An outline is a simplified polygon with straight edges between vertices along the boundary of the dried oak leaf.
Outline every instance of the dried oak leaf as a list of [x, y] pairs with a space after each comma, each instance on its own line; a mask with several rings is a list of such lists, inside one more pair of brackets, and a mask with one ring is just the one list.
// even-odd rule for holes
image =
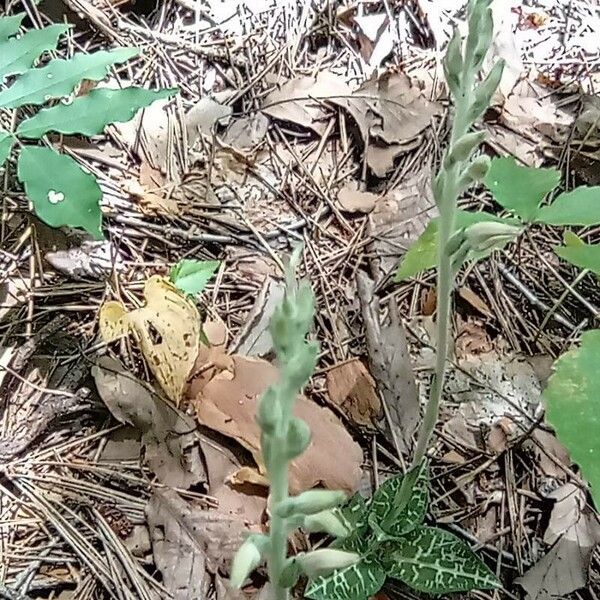
[[337, 198], [339, 204], [343, 210], [352, 213], [370, 213], [375, 207], [379, 196], [371, 192], [358, 190], [358, 182], [350, 182], [339, 190]]
[[[191, 396], [190, 401], [195, 410], [199, 422], [204, 425], [236, 440], [250, 451], [260, 470], [264, 474], [264, 466], [260, 451], [260, 429], [255, 420], [259, 398], [278, 377], [278, 370], [266, 361], [238, 355], [232, 355], [233, 366], [231, 370], [223, 370], [206, 383], [196, 396]], [[330, 409], [319, 406], [303, 396], [299, 396], [295, 405], [295, 415], [308, 423], [312, 433], [312, 440], [308, 449], [290, 465], [290, 492], [296, 494], [319, 485], [332, 489], [340, 489], [352, 493], [357, 490], [361, 476], [362, 451], [359, 445], [354, 442], [339, 420]], [[193, 380], [189, 390], [194, 392]]]
[[110, 301], [103, 304], [100, 311], [99, 322], [100, 332], [105, 342], [111, 342], [131, 332], [133, 333], [151, 370], [169, 399], [177, 405], [180, 400], [189, 374], [198, 354], [201, 323], [198, 311], [193, 302], [184, 296], [165, 278], [154, 276], [147, 280], [144, 288], [145, 306], [128, 312], [120, 302]]
[[141, 432], [141, 445], [144, 450], [144, 458], [149, 467], [163, 484], [186, 489], [206, 479], [201, 457], [199, 443], [195, 433], [196, 425], [193, 418], [182, 413], [164, 400], [148, 386], [123, 369], [122, 365], [109, 357], [102, 357], [92, 371], [99, 394], [112, 414], [119, 422], [133, 426]]
[[352, 421], [360, 426], [373, 427], [374, 421], [377, 421], [381, 413], [381, 402], [376, 390], [375, 382], [362, 362], [356, 358], [333, 368], [327, 372], [327, 388], [330, 400], [335, 405]]

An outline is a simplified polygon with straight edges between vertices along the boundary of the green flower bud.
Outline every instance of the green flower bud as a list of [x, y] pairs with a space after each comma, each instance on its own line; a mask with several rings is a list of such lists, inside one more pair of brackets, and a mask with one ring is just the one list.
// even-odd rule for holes
[[297, 496], [291, 497], [286, 499], [277, 505], [275, 511], [281, 518], [286, 518], [294, 514], [300, 514], [309, 515], [333, 508], [341, 504], [346, 501], [347, 497], [344, 492], [319, 489], [304, 492]]
[[349, 529], [339, 516], [338, 516], [331, 510], [325, 510], [309, 515], [304, 518], [303, 526], [309, 533], [323, 532], [338, 538], [345, 538], [351, 533], [351, 529]]
[[360, 556], [357, 554], [340, 550], [327, 548], [312, 551], [308, 553], [296, 556], [296, 560], [304, 573], [311, 579], [321, 576], [325, 576], [337, 569], [345, 568], [353, 565], [360, 561]]
[[492, 42], [493, 32], [493, 18], [491, 8], [487, 8], [482, 11], [477, 30], [477, 37], [471, 62], [473, 70], [478, 71], [481, 67]]
[[257, 413], [257, 421], [263, 432], [271, 435], [276, 429], [281, 420], [282, 410], [276, 389], [270, 386], [263, 395], [259, 403]]
[[307, 342], [297, 347], [292, 360], [284, 364], [283, 368], [284, 372], [284, 378], [288, 385], [295, 391], [300, 390], [308, 381], [313, 373], [316, 366], [319, 349], [319, 344], [316, 342]]
[[458, 95], [461, 85], [461, 80], [463, 67], [462, 46], [462, 39], [458, 27], [454, 31], [453, 36], [448, 44], [447, 50], [443, 62], [444, 72], [448, 86], [454, 95]]
[[475, 183], [483, 180], [486, 176], [489, 170], [491, 163], [490, 159], [487, 155], [482, 155], [473, 160], [467, 169], [460, 176], [458, 184], [459, 192], [463, 192]]
[[311, 434], [309, 426], [302, 420], [298, 418], [292, 418], [289, 424], [286, 442], [286, 455], [288, 460], [292, 460], [304, 452], [309, 445], [311, 440]]
[[252, 534], [242, 544], [238, 550], [233, 560], [230, 572], [230, 584], [235, 589], [240, 589], [252, 571], [262, 563], [263, 559], [269, 545], [269, 537], [259, 534]]
[[445, 179], [443, 170], [441, 170], [434, 179], [432, 186], [432, 190], [435, 202], [438, 208], [443, 200]]
[[454, 145], [450, 150], [445, 159], [445, 164], [446, 168], [450, 168], [458, 162], [463, 162], [467, 160], [475, 149], [483, 142], [486, 136], [486, 132], [482, 131], [479, 131], [466, 134], [456, 141]]
[[471, 252], [486, 252], [494, 248], [499, 247], [515, 238], [522, 232], [523, 227], [514, 225], [504, 222], [484, 221], [485, 222], [476, 223], [466, 228], [465, 233], [467, 243]]
[[476, 87], [475, 92], [474, 101], [468, 114], [472, 122], [478, 119], [487, 109], [490, 106], [492, 98], [500, 83], [505, 65], [504, 59], [499, 59], [494, 65], [484, 80]]

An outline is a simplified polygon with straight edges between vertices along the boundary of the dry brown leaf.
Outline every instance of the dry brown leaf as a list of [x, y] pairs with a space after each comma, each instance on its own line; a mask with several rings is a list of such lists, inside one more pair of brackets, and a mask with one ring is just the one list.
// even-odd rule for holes
[[197, 308], [192, 301], [184, 296], [165, 278], [154, 276], [147, 280], [144, 288], [145, 306], [128, 312], [121, 303], [112, 301], [104, 303], [100, 310], [99, 323], [101, 335], [106, 342], [110, 342], [132, 331], [151, 370], [169, 399], [178, 405], [189, 374], [198, 356], [201, 321]]
[[469, 318], [465, 321], [459, 318], [458, 322], [455, 345], [456, 355], [460, 358], [475, 356], [491, 352], [494, 346], [485, 328], [473, 318]]
[[165, 197], [161, 194], [150, 191], [138, 181], [132, 179], [124, 184], [123, 189], [139, 203], [142, 212], [147, 213], [170, 214], [175, 215], [180, 213], [179, 207], [176, 201], [172, 198]]
[[267, 116], [260, 112], [234, 120], [228, 128], [223, 137], [223, 142], [237, 149], [246, 150], [252, 149], [260, 143], [264, 138], [267, 132], [270, 122]]
[[327, 373], [327, 388], [330, 400], [346, 417], [359, 426], [372, 427], [381, 415], [381, 403], [376, 390], [375, 382], [362, 362], [357, 358], [330, 369]]
[[131, 425], [141, 432], [141, 444], [144, 449], [144, 457], [149, 467], [163, 484], [186, 489], [206, 479], [202, 462], [198, 440], [195, 434], [195, 422], [192, 418], [182, 413], [166, 402], [150, 388], [125, 371], [120, 363], [108, 357], [102, 357], [92, 371], [99, 394], [113, 415], [119, 422]]
[[[278, 377], [278, 371], [274, 366], [263, 360], [233, 355], [233, 370], [225, 370], [215, 376], [205, 385], [197, 396], [189, 398], [200, 423], [234, 439], [250, 451], [260, 470], [265, 473], [260, 451], [260, 429], [255, 419], [259, 398]], [[320, 406], [300, 395], [295, 406], [295, 415], [307, 422], [311, 430], [312, 440], [308, 450], [290, 464], [290, 492], [296, 494], [319, 485], [332, 489], [341, 489], [351, 493], [356, 491], [361, 475], [362, 452], [359, 445], [354, 442], [337, 417], [328, 409]]]
[[482, 298], [474, 292], [468, 287], [461, 286], [458, 290], [460, 297], [467, 302], [474, 308], [479, 312], [485, 316], [490, 317], [494, 316], [491, 310]]
[[420, 313], [424, 316], [430, 316], [434, 314], [436, 309], [437, 303], [437, 293], [436, 288], [427, 288], [422, 290], [420, 301]]
[[201, 135], [211, 135], [214, 126], [219, 122], [222, 123], [230, 117], [232, 113], [232, 107], [224, 105], [209, 97], [203, 97], [185, 114], [185, 124], [187, 135], [187, 142], [189, 148], [193, 147]]
[[370, 212], [375, 208], [379, 195], [358, 189], [358, 182], [349, 182], [344, 187], [339, 190], [337, 198], [339, 204], [344, 211], [355, 213], [357, 212], [365, 214]]
[[553, 434], [541, 428], [537, 428], [532, 432], [531, 436], [535, 442], [534, 449], [539, 466], [545, 475], [552, 478], [564, 480], [567, 474], [564, 468], [570, 468], [571, 462], [567, 450]]

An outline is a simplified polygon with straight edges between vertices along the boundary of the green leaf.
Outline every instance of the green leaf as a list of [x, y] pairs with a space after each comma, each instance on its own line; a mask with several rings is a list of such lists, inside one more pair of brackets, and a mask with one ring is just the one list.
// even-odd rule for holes
[[417, 591], [432, 594], [443, 594], [480, 589], [492, 589], [500, 587], [500, 583], [493, 573], [472, 551], [465, 543], [451, 533], [432, 527], [422, 526], [410, 532], [405, 536], [390, 544], [388, 549], [383, 551], [382, 555], [385, 559], [384, 566], [389, 577], [396, 578]]
[[80, 134], [89, 136], [101, 133], [107, 124], [115, 122], [126, 122], [133, 118], [138, 110], [151, 104], [156, 100], [169, 97], [176, 93], [177, 89], [169, 89], [154, 91], [136, 87], [130, 87], [123, 89], [112, 89], [102, 88], [92, 90], [89, 94], [76, 98], [69, 104], [61, 103], [56, 106], [39, 111], [35, 116], [22, 122], [17, 129], [17, 134], [23, 137], [37, 139], [51, 131], [67, 134]]
[[560, 171], [555, 169], [526, 167], [518, 165], [513, 157], [492, 159], [490, 169], [485, 178], [484, 182], [491, 192], [497, 202], [506, 209], [514, 213], [526, 222], [534, 221], [539, 211], [539, 207], [544, 197], [560, 183]]
[[0, 129], [0, 166], [2, 166], [10, 154], [11, 150], [15, 140], [14, 136], [8, 132], [4, 130]]
[[49, 26], [43, 29], [36, 29], [29, 31], [20, 37], [11, 39], [0, 46], [0, 77], [20, 74], [31, 68], [35, 60], [44, 52], [50, 50], [55, 49], [59, 38], [63, 34], [70, 29], [68, 25], [57, 24]]
[[[434, 218], [427, 226], [425, 230], [409, 249], [403, 258], [394, 280], [401, 281], [413, 276], [422, 271], [435, 267], [437, 263], [438, 231], [439, 218]], [[472, 224], [486, 221], [505, 222], [513, 223], [515, 220], [506, 220], [486, 212], [473, 212], [457, 210], [455, 221], [455, 232]], [[493, 249], [477, 258], [478, 260], [490, 254]]]
[[[397, 500], [404, 476], [400, 475], [388, 479], [378, 488], [373, 497], [368, 518], [370, 526], [376, 531], [380, 529], [391, 538], [400, 537], [422, 524], [426, 513], [429, 497], [428, 493], [429, 481], [428, 465], [425, 461], [418, 467], [419, 471], [409, 499], [405, 506], [398, 511]], [[384, 527], [384, 522], [391, 514], [395, 515], [391, 526]]]
[[175, 286], [178, 289], [186, 294], [193, 295], [199, 294], [207, 284], [219, 266], [220, 261], [203, 261], [192, 259], [183, 259], [173, 266], [170, 273], [170, 280]]
[[536, 219], [536, 222], [557, 226], [574, 225], [583, 226], [600, 224], [600, 186], [591, 187], [583, 186], [559, 195], [551, 205], [542, 207]]
[[579, 347], [570, 350], [557, 359], [554, 365], [554, 371], [543, 394], [546, 407], [546, 417], [555, 429], [559, 439], [567, 448], [573, 461], [578, 464], [584, 477], [589, 481], [595, 502], [600, 503], [600, 404], [600, 371], [599, 367], [600, 347], [600, 329], [583, 333]]
[[355, 494], [346, 505], [333, 511], [340, 517], [344, 524], [351, 533], [346, 538], [338, 538], [333, 541], [331, 546], [339, 549], [356, 552], [360, 554], [366, 554], [371, 544], [373, 536], [368, 525], [368, 520], [369, 506], [363, 497], [359, 494]]
[[600, 244], [593, 245], [587, 244], [575, 246], [571, 245], [555, 247], [554, 250], [558, 256], [576, 266], [583, 269], [588, 269], [592, 271], [600, 277]]
[[26, 193], [33, 204], [37, 216], [47, 224], [53, 227], [67, 226], [82, 227], [96, 239], [102, 239], [101, 222], [102, 218], [99, 204], [102, 193], [94, 177], [90, 174], [85, 172], [75, 160], [46, 148], [26, 146], [19, 153], [17, 178], [24, 184]]
[[326, 577], [318, 578], [310, 582], [305, 592], [305, 597], [314, 600], [366, 600], [379, 591], [383, 585], [386, 575], [381, 566], [372, 558], [366, 558], [358, 563], [344, 569], [338, 570]]
[[0, 107], [13, 108], [28, 104], [40, 105], [51, 99], [69, 95], [80, 81], [84, 79], [97, 81], [105, 77], [111, 65], [122, 63], [138, 54], [138, 50], [134, 48], [120, 48], [112, 51], [99, 51], [92, 54], [79, 53], [69, 60], [61, 59], [52, 60], [44, 68], [32, 69], [17, 78], [11, 87], [0, 93]]
[[22, 22], [27, 13], [22, 12], [15, 15], [1, 18], [0, 21], [0, 43], [4, 42], [11, 36], [15, 34], [19, 31]]

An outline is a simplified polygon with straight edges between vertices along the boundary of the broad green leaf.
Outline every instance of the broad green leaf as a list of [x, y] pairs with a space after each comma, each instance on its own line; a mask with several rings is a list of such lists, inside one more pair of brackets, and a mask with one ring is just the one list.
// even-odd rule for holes
[[591, 485], [591, 491], [596, 503], [600, 503], [600, 371], [599, 367], [600, 347], [600, 329], [583, 333], [579, 347], [570, 350], [557, 359], [554, 365], [554, 371], [543, 394], [546, 408], [546, 417], [555, 429], [559, 439], [567, 448], [573, 461], [578, 464], [583, 475]]
[[17, 129], [17, 134], [23, 137], [37, 139], [51, 131], [67, 134], [80, 134], [89, 136], [101, 133], [107, 124], [115, 122], [126, 122], [133, 118], [138, 110], [149, 105], [159, 99], [169, 97], [176, 93], [177, 89], [168, 89], [155, 91], [134, 87], [130, 87], [123, 89], [112, 89], [102, 88], [92, 90], [89, 94], [76, 98], [69, 104], [61, 103], [53, 107], [40, 110], [35, 116], [22, 122]]
[[192, 259], [183, 259], [173, 266], [170, 273], [170, 280], [175, 286], [178, 289], [186, 294], [193, 295], [199, 294], [204, 288], [219, 266], [220, 261], [203, 261]]
[[492, 589], [500, 587], [500, 583], [493, 573], [472, 551], [465, 543], [451, 533], [432, 527], [422, 526], [413, 530], [403, 537], [389, 544], [389, 548], [382, 551], [386, 571], [389, 576], [400, 580], [417, 591], [432, 594], [443, 594], [480, 589]]
[[133, 48], [120, 48], [112, 51], [100, 51], [90, 54], [77, 53], [70, 59], [57, 59], [50, 61], [44, 68], [32, 69], [17, 78], [11, 87], [0, 93], [0, 107], [13, 108], [28, 104], [39, 105], [51, 99], [69, 95], [80, 81], [84, 79], [97, 81], [105, 77], [111, 65], [122, 63], [138, 54], [138, 50]]
[[[437, 263], [438, 229], [439, 218], [434, 218], [427, 226], [425, 230], [409, 249], [403, 258], [396, 275], [396, 281], [401, 281], [413, 276], [422, 271], [435, 267]], [[473, 212], [457, 210], [455, 221], [455, 232], [475, 223], [489, 221], [514, 223], [514, 220], [506, 220], [486, 212]], [[478, 260], [490, 254], [494, 250], [490, 250], [490, 252], [480, 255]]]
[[378, 592], [382, 587], [386, 577], [385, 570], [372, 558], [365, 558], [360, 562], [345, 569], [337, 570], [329, 576], [316, 579], [310, 582], [305, 592], [305, 597], [314, 600], [366, 600]]
[[[11, 36], [15, 34], [19, 31], [22, 22], [27, 13], [22, 12], [15, 15], [6, 17], [2, 17], [0, 20], [0, 43], [4, 42]], [[0, 47], [0, 53], [4, 50]]]
[[14, 136], [8, 132], [4, 130], [0, 129], [0, 166], [2, 166], [10, 154], [13, 145], [15, 140]]
[[589, 225], [595, 225], [600, 223], [600, 186], [591, 187], [583, 186], [559, 195], [552, 204], [542, 207], [536, 219], [536, 222], [557, 226], [574, 225], [584, 226]]
[[56, 48], [58, 38], [68, 30], [70, 26], [57, 24], [49, 26], [43, 29], [37, 29], [31, 30], [20, 37], [11, 39], [0, 46], [0, 77], [4, 77], [23, 73], [32, 67], [35, 60], [44, 52]]
[[554, 250], [558, 256], [576, 266], [583, 269], [589, 269], [600, 277], [600, 244], [593, 245], [587, 244], [581, 245], [571, 245], [555, 247]]
[[96, 239], [102, 239], [100, 201], [102, 193], [94, 177], [84, 171], [76, 161], [68, 156], [59, 154], [47, 148], [26, 146], [19, 153], [17, 176], [24, 186], [27, 196], [32, 202], [37, 216], [44, 222], [53, 227], [67, 226], [82, 227]]
[[[405, 506], [398, 511], [396, 503], [404, 476], [399, 475], [386, 480], [375, 493], [371, 502], [368, 520], [372, 528], [376, 530], [381, 529], [388, 536], [392, 538], [400, 537], [422, 524], [426, 513], [429, 497], [428, 493], [429, 481], [429, 473], [426, 461], [421, 465], [417, 467], [419, 471], [409, 499]], [[382, 524], [391, 514], [395, 514], [392, 525], [386, 527]]]
[[534, 221], [539, 211], [539, 207], [544, 197], [560, 183], [560, 171], [555, 169], [526, 167], [518, 165], [513, 157], [504, 157], [492, 159], [490, 168], [484, 182], [491, 192], [497, 202], [506, 209], [512, 212], [526, 222]]

